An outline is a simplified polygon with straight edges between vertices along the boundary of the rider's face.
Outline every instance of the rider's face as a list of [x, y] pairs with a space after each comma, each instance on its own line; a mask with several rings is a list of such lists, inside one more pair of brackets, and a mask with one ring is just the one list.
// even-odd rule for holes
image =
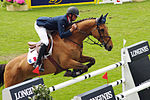
[[72, 19], [74, 22], [77, 18], [77, 16], [75, 15], [74, 16], [73, 14]]

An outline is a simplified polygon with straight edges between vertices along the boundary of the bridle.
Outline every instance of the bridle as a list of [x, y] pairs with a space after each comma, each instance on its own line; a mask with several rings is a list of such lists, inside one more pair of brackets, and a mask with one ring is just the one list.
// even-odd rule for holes
[[[100, 29], [99, 26], [101, 24], [96, 23], [98, 24], [93, 24], [96, 25], [96, 29], [95, 27], [92, 31], [91, 30], [89, 35], [87, 32], [80, 30], [77, 26], [77, 29], [80, 33], [88, 35], [88, 40], [89, 40], [93, 43], [89, 43], [88, 41], [84, 41], [87, 43], [92, 45], [96, 45], [94, 44], [101, 46], [99, 47], [104, 47], [102, 46], [106, 47], [106, 46], [109, 42], [111, 39], [111, 37], [109, 36], [105, 36], [103, 30], [104, 32], [104, 29]], [[96, 42], [89, 37], [90, 34], [91, 36], [93, 31], [94, 31], [97, 30], [99, 34], [100, 38], [99, 36], [98, 42]], [[81, 47], [82, 49], [83, 47], [83, 43], [81, 46], [80, 44], [75, 42], [72, 40], [68, 38], [66, 38], [75, 44]], [[105, 38], [109, 38], [107, 42], [105, 44], [104, 39]], [[103, 43], [100, 43], [100, 39], [102, 42]], [[102, 33], [104, 35], [101, 35], [101, 31]], [[90, 29], [91, 29], [91, 28], [90, 27]]]
[[[111, 37], [109, 36], [105, 36], [104, 31], [104, 29], [100, 29], [99, 26], [100, 24], [97, 23], [96, 27], [97, 26], [96, 28], [100, 36], [98, 40], [99, 42], [101, 39], [102, 43], [98, 44], [99, 45], [102, 47], [102, 44], [105, 48], [106, 46], [109, 42], [111, 39]], [[104, 39], [105, 38], [109, 38], [107, 42], [105, 44]], [[103, 37], [101, 34], [102, 31]], [[95, 42], [95, 44], [96, 44], [96, 43]]]

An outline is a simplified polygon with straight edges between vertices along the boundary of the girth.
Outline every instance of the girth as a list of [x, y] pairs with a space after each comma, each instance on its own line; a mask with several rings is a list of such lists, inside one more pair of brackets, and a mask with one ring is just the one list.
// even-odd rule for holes
[[50, 61], [56, 68], [56, 71], [54, 75], [55, 75], [62, 71], [66, 70], [68, 69], [63, 69], [53, 58], [51, 55], [47, 57]]

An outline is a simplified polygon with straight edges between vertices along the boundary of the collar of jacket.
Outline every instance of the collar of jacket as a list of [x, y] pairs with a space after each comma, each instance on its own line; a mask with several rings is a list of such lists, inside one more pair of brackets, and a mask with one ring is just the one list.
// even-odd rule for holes
[[71, 22], [70, 17], [67, 15], [67, 20], [70, 24]]

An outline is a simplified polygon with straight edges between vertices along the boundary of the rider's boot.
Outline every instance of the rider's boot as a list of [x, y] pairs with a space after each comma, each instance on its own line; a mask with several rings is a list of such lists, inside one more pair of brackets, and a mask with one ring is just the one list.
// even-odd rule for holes
[[45, 53], [47, 49], [47, 46], [44, 44], [42, 44], [40, 48], [38, 56], [36, 61], [34, 65], [32, 66], [35, 68], [39, 66], [39, 71], [43, 72], [44, 70], [43, 66], [42, 68], [42, 63], [41, 62], [43, 61], [41, 61], [44, 56]]

